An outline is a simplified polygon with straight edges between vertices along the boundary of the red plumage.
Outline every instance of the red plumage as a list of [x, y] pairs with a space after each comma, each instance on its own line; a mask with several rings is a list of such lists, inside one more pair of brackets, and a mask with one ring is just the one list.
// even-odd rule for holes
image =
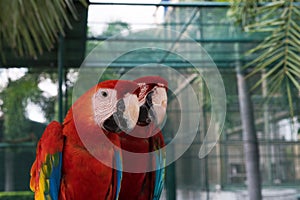
[[[117, 188], [120, 181], [120, 177], [118, 177], [117, 170], [107, 166], [98, 160], [100, 157], [105, 163], [109, 163], [114, 167], [117, 149], [104, 140], [99, 139], [99, 135], [104, 134], [116, 145], [120, 146], [119, 137], [114, 133], [108, 131], [100, 127], [95, 117], [95, 104], [93, 101], [94, 96], [101, 89], [113, 89], [117, 92], [116, 96], [117, 100], [124, 97], [128, 93], [132, 94], [136, 91], [137, 87], [135, 83], [128, 81], [112, 80], [100, 83], [95, 86], [79, 97], [68, 112], [62, 125], [57, 122], [53, 122], [48, 125], [38, 144], [36, 158], [31, 170], [31, 179], [30, 184], [31, 188], [35, 193], [35, 199], [49, 199], [69, 200], [73, 199], [106, 200], [115, 200], [118, 194]], [[56, 180], [58, 183], [58, 190], [54, 187]], [[89, 149], [84, 145], [88, 140]], [[60, 165], [61, 163], [61, 170], [55, 171]], [[103, 99], [108, 94], [103, 94]], [[105, 104], [104, 106], [110, 106]]]
[[[155, 165], [157, 164], [153, 155], [138, 157], [130, 158], [126, 158], [126, 154], [123, 154], [123, 165], [126, 170], [128, 164], [128, 167], [137, 169], [135, 170], [140, 172], [139, 173], [131, 172], [123, 172], [123, 175], [119, 200], [148, 200], [159, 199], [159, 197], [155, 197], [155, 187], [158, 187], [155, 182], [157, 174], [153, 169], [155, 169]], [[149, 123], [145, 124], [143, 122], [139, 125], [129, 134], [124, 133], [120, 134], [120, 140], [122, 149], [130, 152], [139, 153], [147, 153], [156, 151], [165, 146], [162, 133], [157, 125], [153, 120]], [[143, 102], [149, 93], [156, 87], [163, 87], [167, 91], [167, 81], [161, 77], [155, 76], [145, 76], [134, 81], [139, 84], [140, 88], [139, 101]]]

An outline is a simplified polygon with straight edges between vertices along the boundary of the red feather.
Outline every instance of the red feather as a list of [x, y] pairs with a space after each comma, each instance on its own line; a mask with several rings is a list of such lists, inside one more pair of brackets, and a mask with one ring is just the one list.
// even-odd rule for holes
[[[132, 158], [126, 158], [126, 154], [123, 154], [123, 158], [124, 162], [123, 165], [125, 169], [128, 167], [135, 168], [140, 170], [145, 169], [145, 172], [138, 173], [127, 172], [123, 172], [123, 175], [121, 189], [119, 197], [119, 200], [151, 200], [153, 199], [155, 183], [155, 171], [146, 172], [150, 169], [154, 169], [152, 165], [155, 165], [155, 159], [151, 157], [147, 157], [145, 156], [139, 160]], [[120, 134], [121, 147], [125, 150], [130, 152], [139, 153], [145, 153], [152, 152], [161, 148], [165, 146], [163, 136], [159, 128], [152, 122], [147, 126], [138, 126], [129, 134]], [[135, 82], [139, 84], [141, 88], [139, 95], [139, 101], [143, 100], [148, 93], [156, 86], [164, 87], [167, 90], [168, 85], [166, 80], [158, 76], [147, 76], [135, 80]], [[131, 166], [134, 164], [136, 166]]]
[[[117, 135], [103, 130], [97, 124], [94, 119], [92, 100], [94, 94], [100, 88], [108, 88], [117, 90], [118, 99], [122, 97], [127, 93], [138, 92], [139, 89], [135, 83], [128, 81], [111, 80], [102, 82], [93, 87], [76, 100], [72, 107], [68, 112], [62, 126], [57, 122], [53, 122], [49, 124], [38, 144], [36, 158], [31, 170], [31, 182], [30, 180], [31, 189], [36, 192], [35, 199], [45, 199], [42, 197], [47, 189], [41, 187], [40, 182], [43, 177], [40, 176], [42, 172], [42, 167], [46, 166], [44, 158], [58, 152], [62, 153], [62, 165], [59, 198], [61, 200], [79, 199], [100, 200], [115, 200], [117, 187], [117, 171], [105, 165], [94, 157], [86, 148], [81, 139], [87, 139], [92, 147], [93, 154], [101, 156], [108, 162], [114, 164], [115, 148], [108, 148], [107, 142], [99, 140], [99, 134], [105, 134], [115, 145], [120, 146], [120, 142]], [[83, 134], [78, 135], [78, 130], [83, 131]]]

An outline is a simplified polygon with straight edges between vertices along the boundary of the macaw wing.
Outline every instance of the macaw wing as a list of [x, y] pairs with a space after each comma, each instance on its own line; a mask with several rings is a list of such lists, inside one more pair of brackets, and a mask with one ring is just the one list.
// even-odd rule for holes
[[154, 183], [152, 183], [154, 187], [153, 188], [153, 200], [159, 200], [163, 189], [165, 177], [165, 171], [166, 157], [164, 149], [161, 148], [164, 147], [164, 143], [163, 138], [161, 133], [160, 131], [157, 135], [153, 136], [153, 148], [155, 149], [152, 149], [154, 153], [154, 158], [155, 166], [157, 170], [153, 172], [152, 172], [155, 178], [154, 179]]
[[30, 182], [30, 187], [33, 192], [35, 192], [35, 199], [38, 200], [50, 199], [53, 200], [58, 200], [60, 184], [61, 176], [62, 158], [62, 154], [64, 139], [62, 132], [62, 125], [59, 123], [54, 121], [49, 124], [45, 130], [42, 136], [37, 145], [36, 154], [36, 159], [33, 164], [30, 173], [31, 177]]

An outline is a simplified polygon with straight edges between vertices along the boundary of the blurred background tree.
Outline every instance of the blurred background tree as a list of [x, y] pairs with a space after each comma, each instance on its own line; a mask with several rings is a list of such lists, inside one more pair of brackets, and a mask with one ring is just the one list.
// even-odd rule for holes
[[38, 87], [38, 83], [36, 74], [27, 73], [26, 75], [17, 80], [13, 81], [9, 80], [7, 87], [3, 90], [1, 94], [1, 98], [3, 101], [2, 109], [4, 113], [4, 141], [8, 142], [18, 138], [24, 137], [24, 131], [28, 129], [29, 124], [25, 114], [26, 112], [26, 106], [29, 101], [34, 102], [41, 102], [41, 91]]
[[116, 21], [114, 22], [108, 23], [106, 30], [100, 35], [106, 37], [111, 37], [119, 34], [123, 31], [129, 31], [130, 29], [130, 25], [128, 23], [120, 21]]
[[[11, 48], [17, 56], [28, 56], [36, 58], [45, 51], [49, 51], [54, 47], [57, 40], [60, 35], [64, 36], [64, 31], [66, 26], [71, 28], [70, 17], [77, 19], [77, 12], [73, 0], [58, 0], [54, 1], [40, 0], [31, 0], [33, 1], [20, 0], [16, 1], [4, 0], [0, 2], [2, 10], [0, 14], [0, 42], [1, 58], [4, 63], [6, 59], [5, 48]], [[50, 107], [42, 99], [41, 92], [38, 86], [39, 76], [28, 71], [22, 78], [16, 81], [9, 80], [7, 87], [2, 92], [2, 99], [3, 103], [2, 108], [4, 119], [4, 141], [16, 140], [17, 138], [24, 137], [24, 132], [29, 126], [26, 117], [25, 110], [29, 102], [38, 102], [44, 108]], [[13, 185], [13, 165], [14, 155], [8, 148], [5, 154], [5, 174], [6, 178], [5, 187], [6, 191], [14, 190]], [[79, 0], [85, 5], [88, 3], [84, 0]]]

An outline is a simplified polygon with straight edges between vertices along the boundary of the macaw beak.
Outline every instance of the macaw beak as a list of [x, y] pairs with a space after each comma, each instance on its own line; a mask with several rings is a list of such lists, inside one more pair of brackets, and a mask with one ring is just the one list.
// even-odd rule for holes
[[145, 126], [151, 123], [151, 122], [155, 122], [157, 126], [158, 125], [161, 125], [165, 119], [167, 106], [167, 93], [165, 88], [161, 87], [155, 87], [152, 91], [148, 93], [145, 99], [145, 102], [140, 106], [140, 110], [138, 122], [137, 124], [141, 126]]
[[161, 125], [163, 122], [166, 116], [167, 102], [167, 93], [165, 88], [159, 87], [154, 90], [154, 94], [152, 96], [152, 102], [153, 106], [152, 106], [154, 111], [156, 124], [159, 125]]
[[116, 112], [112, 114], [109, 118], [105, 120], [102, 127], [108, 131], [117, 133], [124, 132], [130, 132], [135, 126], [138, 120], [139, 114], [139, 104], [137, 96], [133, 94], [126, 94], [125, 97], [119, 100], [118, 101], [116, 106], [117, 106]]

